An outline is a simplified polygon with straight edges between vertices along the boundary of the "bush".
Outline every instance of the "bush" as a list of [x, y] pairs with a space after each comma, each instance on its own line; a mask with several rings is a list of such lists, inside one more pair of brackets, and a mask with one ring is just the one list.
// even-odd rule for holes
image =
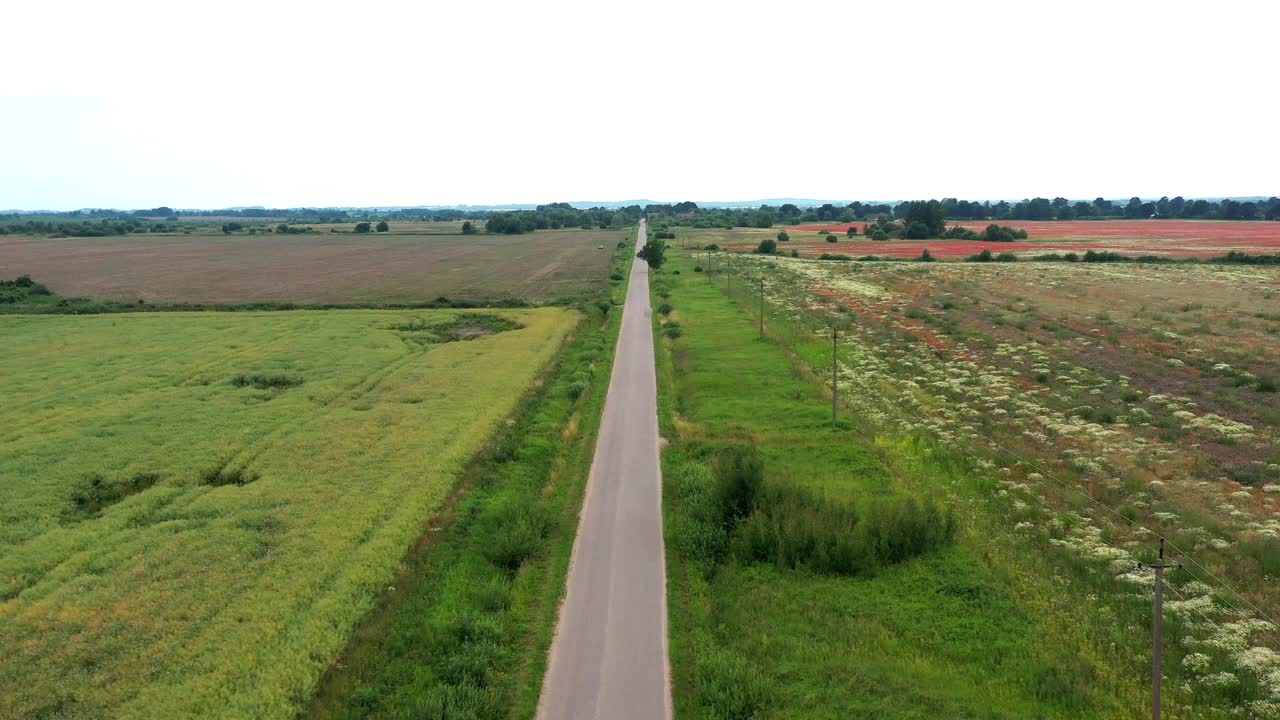
[[917, 260], [921, 262], [934, 262], [936, 259], [933, 257], [928, 249], [924, 249], [921, 255]]
[[669, 315], [673, 310], [672, 304], [664, 302], [658, 308], [658, 312], [663, 315]]
[[623, 280], [623, 275], [618, 272], [614, 272], [610, 274], [609, 279], [613, 281], [619, 281]]
[[995, 262], [1017, 262], [1017, 257], [1014, 253], [1008, 252], [1002, 252], [995, 257]]
[[370, 223], [366, 222], [359, 222], [354, 227], [354, 231], [357, 233], [366, 233], [370, 232], [371, 227]]
[[1280, 264], [1280, 254], [1260, 255], [1252, 255], [1246, 252], [1236, 251], [1230, 251], [1225, 255], [1209, 259], [1209, 263], [1230, 264], [1269, 265]]
[[495, 566], [513, 575], [526, 560], [537, 557], [543, 549], [543, 541], [551, 532], [551, 523], [545, 512], [538, 506], [525, 505], [517, 508], [508, 508], [502, 517], [495, 520], [495, 530], [484, 548], [485, 557]]
[[704, 272], [704, 271], [701, 265], [695, 265], [694, 270], [695, 273], [700, 273]]
[[857, 235], [857, 229], [855, 225], [850, 225], [846, 231], [846, 237], [853, 237]]
[[763, 482], [763, 461], [758, 452], [753, 446], [731, 446], [720, 451], [712, 462], [712, 469], [716, 479], [718, 503], [721, 510], [722, 521], [727, 528], [749, 515], [755, 507], [757, 496]]
[[853, 506], [817, 497], [800, 488], [788, 486], [768, 489], [761, 494], [755, 510], [740, 526], [732, 544], [734, 556], [745, 562], [768, 562], [784, 568], [806, 568], [815, 572], [846, 575], [867, 574], [949, 544], [955, 536], [955, 522], [951, 513], [943, 504], [911, 498], [894, 497], [876, 500], [860, 511]]
[[777, 234], [776, 238], [777, 242], [787, 242], [791, 239], [788, 234], [785, 230], [780, 230]]
[[906, 227], [905, 235], [907, 239], [926, 239], [930, 236], [929, 227], [923, 223], [918, 222], [912, 222]]
[[881, 228], [875, 227], [867, 232], [866, 236], [873, 241], [885, 241], [889, 240], [889, 235]]
[[774, 254], [777, 250], [777, 244], [775, 240], [766, 238], [760, 242], [755, 251], [757, 254]]
[[702, 249], [705, 251], [718, 251], [722, 248], [714, 243], [704, 245]]
[[948, 228], [942, 235], [943, 238], [950, 239], [976, 240], [982, 238], [979, 234], [967, 228], [958, 225]]
[[467, 235], [475, 234], [477, 232], [474, 224], [470, 221], [464, 221], [461, 228], [462, 234]]
[[984, 249], [979, 253], [970, 256], [966, 258], [966, 262], [994, 262], [994, 257], [990, 250]]
[[376, 226], [376, 232], [389, 232], [389, 226], [386, 221], [379, 221]]
[[1083, 262], [1094, 263], [1127, 262], [1130, 258], [1119, 253], [1110, 251], [1099, 251], [1087, 250], [1083, 257]]
[[989, 242], [1013, 242], [1019, 239], [1027, 239], [1027, 232], [1023, 230], [995, 224], [990, 224], [985, 229], [982, 235], [981, 239]]
[[847, 255], [841, 254], [824, 253], [818, 257], [821, 260], [844, 261], [849, 261], [853, 258]]
[[796, 249], [792, 249], [790, 255], [793, 258], [799, 258], [799, 254], [797, 250]]
[[826, 242], [830, 243], [834, 243], [838, 242], [838, 237], [833, 234], [827, 234], [825, 237]]
[[671, 339], [675, 339], [682, 336], [682, 329], [679, 323], [674, 321], [668, 321], [663, 327], [663, 331], [666, 336]]
[[1271, 393], [1277, 392], [1277, 384], [1274, 378], [1267, 376], [1259, 378], [1256, 388], [1258, 392]]

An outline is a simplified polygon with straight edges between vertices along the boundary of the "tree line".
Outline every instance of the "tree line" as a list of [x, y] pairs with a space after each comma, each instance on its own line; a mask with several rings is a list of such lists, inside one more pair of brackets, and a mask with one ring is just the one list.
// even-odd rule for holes
[[614, 209], [599, 207], [578, 210], [567, 203], [552, 203], [538, 206], [533, 210], [523, 210], [491, 213], [486, 220], [486, 230], [491, 233], [518, 234], [546, 229], [556, 229], [580, 227], [585, 229], [598, 228], [623, 227], [636, 223], [645, 211], [638, 205]]
[[701, 208], [691, 202], [668, 205], [647, 205], [644, 212], [661, 216], [665, 224], [695, 227], [747, 227], [766, 228], [779, 224], [873, 222], [881, 219], [906, 221], [914, 203], [936, 203], [944, 219], [965, 221], [1115, 219], [1148, 219], [1152, 218], [1246, 220], [1280, 220], [1280, 198], [1255, 201], [1188, 199], [1178, 196], [1148, 202], [1134, 196], [1124, 203], [1100, 198], [1073, 202], [1061, 197], [1050, 199], [1037, 197], [1012, 203], [1005, 201], [970, 201], [953, 198], [925, 201], [905, 201], [894, 204], [854, 202], [843, 205], [828, 203], [819, 206], [802, 208], [789, 203], [778, 206], [762, 205], [757, 208]]

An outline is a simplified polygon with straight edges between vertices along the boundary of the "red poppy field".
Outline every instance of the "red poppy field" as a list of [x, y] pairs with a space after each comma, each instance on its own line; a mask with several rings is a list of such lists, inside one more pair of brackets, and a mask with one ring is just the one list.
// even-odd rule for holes
[[[863, 233], [867, 223], [812, 224], [787, 228], [792, 240], [785, 247], [796, 248], [802, 256], [825, 253], [903, 257], [919, 256], [926, 248], [937, 258], [958, 259], [989, 249], [995, 252], [1012, 252], [1020, 254], [1058, 252], [1078, 252], [1108, 250], [1131, 255], [1159, 255], [1169, 257], [1213, 257], [1232, 251], [1269, 254], [1280, 252], [1280, 222], [1256, 222], [1157, 220], [1135, 221], [1116, 220], [1112, 221], [1004, 221], [999, 224], [1027, 230], [1028, 241], [1008, 243], [950, 240], [920, 240], [867, 241], [860, 237], [845, 239], [845, 233], [851, 224]], [[730, 238], [726, 247], [733, 250], [751, 249], [748, 236], [742, 236], [740, 243]], [[980, 232], [989, 222], [963, 222], [955, 224]], [[819, 233], [828, 229], [839, 237], [838, 243], [827, 243]]]

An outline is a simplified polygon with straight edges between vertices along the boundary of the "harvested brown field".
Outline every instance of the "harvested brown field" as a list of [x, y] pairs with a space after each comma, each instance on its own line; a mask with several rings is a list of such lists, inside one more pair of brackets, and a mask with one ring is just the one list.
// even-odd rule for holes
[[0, 278], [28, 274], [61, 295], [123, 301], [214, 303], [296, 302], [303, 303], [404, 303], [429, 301], [441, 296], [467, 300], [515, 299], [538, 303], [583, 296], [607, 283], [606, 272], [616, 244], [625, 237], [626, 231], [569, 229], [520, 235], [368, 234], [311, 233], [292, 235], [237, 234], [145, 235], [93, 238], [0, 237]]

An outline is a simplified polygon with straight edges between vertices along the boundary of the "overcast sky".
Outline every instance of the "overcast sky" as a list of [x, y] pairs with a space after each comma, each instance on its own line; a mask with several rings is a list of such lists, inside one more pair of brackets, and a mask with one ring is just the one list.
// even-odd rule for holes
[[771, 197], [849, 199], [1185, 196], [1280, 194], [1278, 2], [851, 2], [664, 2], [316, 1], [230, 0], [216, 3], [40, 1], [6, 5], [0, 60], [0, 209], [456, 204], [648, 199], [743, 200]]

